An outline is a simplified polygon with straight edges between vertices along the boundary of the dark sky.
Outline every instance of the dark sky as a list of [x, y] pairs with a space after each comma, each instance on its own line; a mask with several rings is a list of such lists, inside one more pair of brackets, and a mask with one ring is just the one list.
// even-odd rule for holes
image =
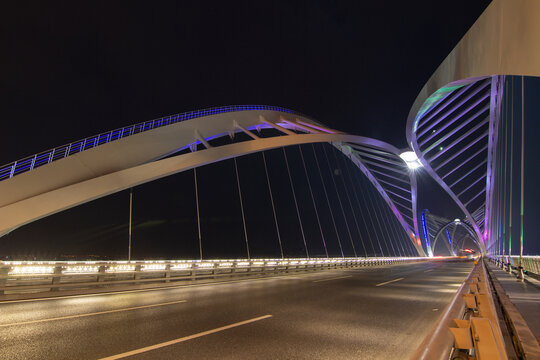
[[6, 163], [43, 150], [108, 130], [166, 115], [209, 107], [234, 104], [266, 104], [287, 107], [305, 114], [339, 130], [380, 139], [401, 147], [406, 146], [405, 125], [409, 110], [418, 93], [429, 77], [490, 2], [463, 0], [449, 2], [427, 1], [254, 1], [236, 2], [170, 1], [14, 2], [2, 5], [0, 12], [0, 115], [3, 125], [0, 162]]
[[288, 107], [341, 130], [389, 141], [400, 147], [405, 145], [405, 124], [408, 111], [423, 84], [485, 8], [490, 1], [308, 1], [247, 1], [243, 2], [165, 1], [82, 1], [60, 2], [18, 1], [3, 5], [0, 14], [1, 77], [0, 112], [4, 125], [0, 162], [5, 163], [65, 143], [111, 129], [174, 113], [229, 104], [267, 104]]

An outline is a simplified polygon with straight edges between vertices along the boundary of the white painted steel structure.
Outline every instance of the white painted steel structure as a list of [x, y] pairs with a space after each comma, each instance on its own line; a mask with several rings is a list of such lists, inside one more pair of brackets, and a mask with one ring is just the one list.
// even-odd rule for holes
[[[498, 138], [498, 128], [505, 75], [540, 76], [540, 23], [537, 18], [540, 13], [540, 2], [536, 0], [494, 0], [438, 68], [424, 86], [410, 110], [407, 125], [407, 140], [426, 170], [445, 190], [458, 205], [466, 216], [466, 220], [473, 228], [484, 252], [494, 240], [489, 232], [494, 210], [493, 187], [493, 176], [497, 168], [496, 149]], [[455, 179], [450, 180], [456, 170], [472, 159], [476, 159], [473, 165]], [[480, 171], [477, 176], [470, 175], [476, 170]], [[473, 194], [469, 189], [477, 189]]]
[[[181, 121], [162, 124], [158, 127], [149, 126], [147, 130], [124, 137], [117, 136], [113, 141], [99, 143], [100, 136], [92, 137], [94, 146], [87, 148], [77, 145], [83, 150], [72, 154], [67, 150], [63, 150], [65, 155], [57, 160], [15, 175], [0, 182], [0, 235], [4, 235], [25, 224], [87, 202], [151, 181], [200, 166], [231, 158], [274, 148], [300, 144], [329, 142], [344, 153], [360, 168], [384, 199], [413, 243], [419, 255], [424, 255], [418, 236], [416, 214], [416, 182], [414, 172], [409, 170], [406, 163], [399, 157], [400, 151], [392, 145], [369, 138], [346, 134], [330, 129], [306, 117], [285, 109], [269, 110], [263, 106], [236, 106], [225, 112], [218, 111]], [[213, 147], [210, 143], [212, 139], [225, 136], [232, 136], [240, 132], [247, 134], [251, 140]], [[263, 137], [258, 133], [267, 129], [273, 129], [286, 136]], [[171, 156], [189, 147], [193, 152]], [[85, 139], [74, 144], [87, 143]], [[70, 149], [69, 144], [60, 148]], [[16, 170], [16, 162], [10, 166]], [[198, 151], [197, 146], [205, 147]], [[110, 138], [114, 132], [107, 133]], [[55, 154], [55, 150], [46, 153]]]

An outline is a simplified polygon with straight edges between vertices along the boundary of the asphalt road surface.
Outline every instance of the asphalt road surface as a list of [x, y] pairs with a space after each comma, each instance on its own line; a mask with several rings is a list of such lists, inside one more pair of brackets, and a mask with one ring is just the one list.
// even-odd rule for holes
[[414, 264], [308, 273], [253, 280], [237, 280], [226, 283], [184, 286], [166, 289], [124, 292], [109, 294], [76, 296], [52, 299], [0, 303], [0, 359], [7, 359], [214, 359], [408, 359], [429, 331], [472, 268], [472, 262], [425, 262]]

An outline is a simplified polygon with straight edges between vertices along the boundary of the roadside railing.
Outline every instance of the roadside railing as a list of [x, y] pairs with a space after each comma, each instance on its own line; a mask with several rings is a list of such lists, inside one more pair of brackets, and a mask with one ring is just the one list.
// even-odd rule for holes
[[435, 326], [419, 347], [411, 359], [419, 360], [478, 359], [507, 359], [508, 357], [496, 310], [494, 292], [483, 261], [479, 260], [477, 265], [473, 269], [437, 322]]
[[164, 283], [201, 279], [216, 279], [224, 277], [258, 275], [268, 275], [283, 273], [329, 269], [409, 263], [430, 260], [430, 258], [406, 257], [398, 258], [339, 258], [295, 259], [266, 259], [248, 260], [244, 259], [230, 260], [188, 260], [156, 261], [75, 261], [60, 262], [52, 261], [14, 261], [0, 262], [0, 295], [45, 292], [63, 290], [149, 283]]
[[[540, 256], [522, 256], [522, 266], [524, 274], [535, 278], [540, 280]], [[500, 256], [490, 256], [489, 260], [498, 266], [504, 268], [508, 271], [514, 270], [519, 271], [520, 263], [520, 257], [518, 256], [498, 255]]]

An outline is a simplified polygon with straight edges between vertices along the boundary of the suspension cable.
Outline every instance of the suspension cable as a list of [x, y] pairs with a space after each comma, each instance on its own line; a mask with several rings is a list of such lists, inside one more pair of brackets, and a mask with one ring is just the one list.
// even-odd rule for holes
[[[381, 217], [380, 218], [381, 222], [384, 222], [383, 215], [383, 208], [380, 206], [388, 206], [382, 198], [382, 196], [378, 196], [378, 192], [374, 192], [373, 194], [374, 198], [374, 203], [376, 203], [377, 204], [375, 212], [376, 217], [377, 215], [377, 209]], [[385, 244], [388, 251], [390, 254], [390, 248], [391, 248], [395, 256], [395, 250], [392, 243], [390, 234], [387, 227], [381, 225], [381, 228], [383, 228], [387, 235], [385, 238], [383, 234], [383, 240], [385, 240]], [[388, 243], [390, 243], [390, 246], [388, 246]]]
[[523, 254], [524, 232], [524, 167], [525, 149], [524, 151], [525, 134], [524, 130], [525, 124], [525, 113], [524, 115], [525, 107], [525, 89], [524, 84], [525, 80], [523, 74], [521, 77], [521, 91], [522, 89], [521, 98], [521, 174], [520, 178], [521, 182], [520, 187], [521, 187], [520, 192], [521, 197], [520, 202], [520, 243], [519, 264], [520, 268], [519, 273], [521, 279], [523, 273], [522, 266], [523, 268], [522, 258]]
[[329, 257], [325, 240], [320, 220], [318, 211], [314, 197], [310, 180], [308, 174], [307, 169], [304, 158], [302, 149], [300, 145], [298, 145], [303, 166], [310, 194], [315, 212], [316, 217], [321, 236], [321, 237], [325, 252], [327, 258]]
[[269, 178], [269, 176], [266, 159], [264, 150], [261, 152], [264, 165], [267, 183], [268, 188], [271, 201], [271, 202], [276, 229], [278, 241], [280, 249], [281, 256], [282, 260], [284, 257], [283, 248], [278, 224], [276, 212], [274, 203], [273, 194]]
[[283, 152], [287, 169], [289, 179], [295, 205], [297, 215], [300, 227], [302, 237], [305, 249], [307, 259], [308, 258], [310, 258], [307, 246], [303, 227], [300, 214], [298, 205], [291, 174], [289, 166], [288, 159], [286, 154], [285, 147], [282, 147]]
[[330, 212], [332, 222], [335, 230], [338, 243], [342, 257], [344, 257], [344, 255], [340, 239], [332, 209], [330, 203], [328, 195], [323, 177], [318, 159], [315, 148], [313, 143], [312, 142], [312, 146], [319, 174], [323, 187], [324, 192]]
[[[363, 192], [360, 192], [364, 202], [369, 207], [373, 208], [374, 206], [370, 195], [371, 189], [369, 188], [370, 184], [372, 187], [372, 184], [368, 182], [366, 188], [368, 189], [367, 194], [365, 198]], [[384, 252], [382, 248], [380, 239], [375, 227], [375, 223], [373, 221], [372, 214], [368, 209], [368, 214], [370, 217], [371, 222], [375, 233], [381, 254], [384, 258]], [[380, 228], [380, 224], [376, 215], [376, 213], [374, 213], [376, 219], [378, 224], [379, 224], [379, 231], [380, 229], [381, 231], [381, 235], [383, 235], [382, 232]], [[361, 180], [363, 184], [365, 187], [366, 181], [362, 177], [360, 177], [360, 182]], [[368, 202], [371, 204], [371, 206], [368, 205]], [[366, 198], [368, 199], [368, 201], [367, 200], [366, 202]]]
[[509, 241], [508, 239], [509, 246], [508, 255], [511, 256], [512, 254], [511, 250], [512, 230], [512, 220], [513, 200], [512, 202], [513, 194], [513, 157], [514, 127], [514, 78], [512, 75], [512, 80], [511, 99], [512, 97], [511, 106], [511, 133], [510, 137], [511, 141], [510, 146], [510, 188], [509, 211]]
[[[349, 204], [350, 207], [353, 215], [353, 219], [355, 223], [357, 231], [358, 232], [360, 241], [364, 249], [364, 253], [367, 257], [367, 252], [364, 243], [357, 219], [356, 213], [353, 207], [348, 188], [345, 182], [345, 174], [341, 167], [339, 159], [337, 154], [335, 154], [339, 151], [334, 147], [333, 148], [333, 152], [336, 163], [342, 175], [341, 178]], [[347, 162], [347, 158], [343, 159], [344, 156], [339, 156], [341, 157], [343, 161]]]
[[343, 215], [343, 217], [353, 250], [355, 257], [357, 257], [357, 255], [350, 230], [346, 216], [341, 199], [334, 176], [329, 160], [324, 144], [323, 145], [323, 151], [330, 171], [333, 184], [337, 195], [338, 201], [339, 204]]
[[[364, 229], [366, 229], [366, 232], [372, 248], [374, 256], [376, 252], [373, 241], [372, 240], [370, 232], [368, 230], [368, 226], [364, 216], [362, 207], [357, 193], [355, 184], [353, 180], [349, 166], [353, 166], [353, 170], [354, 169], [354, 165], [350, 165], [346, 163], [345, 164], [345, 168], [347, 171], [348, 175], [354, 195], [355, 196], [358, 207], [362, 220], [364, 224]], [[366, 255], [367, 257], [367, 253], [366, 251]], [[364, 203], [365, 205], [365, 200]]]
[[197, 177], [197, 169], [195, 168], [193, 169], [194, 173], [195, 194], [196, 202], [197, 226], [198, 228], [198, 237], [199, 247], [200, 259], [201, 261], [203, 257], [202, 250], [202, 241], [201, 232], [199, 202], [198, 184]]
[[242, 196], [241, 188], [239, 178], [238, 168], [237, 161], [236, 157], [233, 158], [234, 162], [237, 184], [239, 195], [239, 200], [241, 208], [242, 218], [244, 233], [245, 240], [247, 252], [247, 257], [249, 261], [251, 259], [250, 254], [248, 238], [246, 224], [244, 210]]

